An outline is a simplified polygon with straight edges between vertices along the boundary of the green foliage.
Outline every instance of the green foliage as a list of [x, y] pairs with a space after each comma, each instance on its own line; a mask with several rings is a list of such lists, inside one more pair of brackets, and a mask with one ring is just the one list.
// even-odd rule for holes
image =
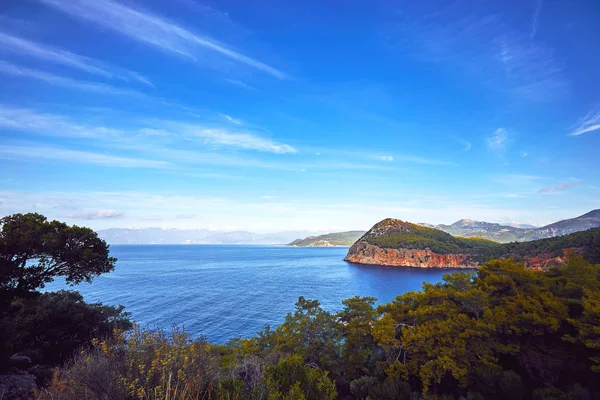
[[10, 295], [21, 295], [41, 288], [56, 277], [63, 276], [68, 284], [76, 284], [84, 281], [89, 282], [97, 275], [113, 270], [116, 259], [109, 256], [108, 246], [92, 229], [69, 225], [56, 221], [49, 221], [42, 215], [35, 213], [28, 214], [16, 214], [0, 219], [0, 293], [5, 299]]
[[128, 314], [123, 312], [123, 307], [104, 306], [99, 303], [93, 304], [85, 303], [79, 293], [71, 291], [60, 291], [52, 293], [34, 294], [27, 297], [15, 298], [12, 302], [0, 315], [0, 330], [2, 337], [0, 344], [0, 354], [3, 359], [17, 352], [22, 352], [30, 356], [34, 362], [46, 364], [58, 364], [70, 358], [76, 350], [90, 343], [93, 338], [100, 338], [112, 334], [114, 329], [128, 329], [132, 326], [128, 319]]
[[471, 238], [471, 239], [456, 237], [437, 229], [430, 228], [408, 223], [404, 223], [400, 229], [393, 229], [388, 231], [382, 235], [368, 236], [364, 239], [369, 243], [384, 248], [389, 248], [422, 249], [429, 248], [432, 252], [440, 254], [452, 254], [468, 252], [477, 252], [489, 248], [498, 246], [498, 244], [488, 240]]
[[306, 364], [303, 358], [299, 355], [293, 355], [282, 359], [275, 365], [268, 368], [265, 373], [265, 384], [269, 391], [268, 399], [271, 400], [332, 400], [337, 397], [335, 383], [328, 378], [328, 373], [316, 367], [312, 367]]

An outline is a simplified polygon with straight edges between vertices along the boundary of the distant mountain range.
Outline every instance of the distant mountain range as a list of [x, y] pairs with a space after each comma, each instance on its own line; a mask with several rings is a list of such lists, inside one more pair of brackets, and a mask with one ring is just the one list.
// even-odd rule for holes
[[[292, 231], [262, 234], [245, 231], [235, 231], [231, 232], [202, 229], [189, 229], [185, 230], [157, 228], [129, 229], [123, 228], [115, 228], [98, 231], [99, 236], [111, 244], [261, 244], [265, 245], [284, 244], [295, 246], [327, 247], [332, 246], [350, 246], [366, 232], [362, 231], [350, 231], [322, 234], [306, 231]], [[454, 236], [487, 239], [501, 243], [529, 241], [539, 239], [560, 236], [593, 228], [600, 227], [600, 208], [575, 218], [564, 220], [538, 228], [529, 225], [512, 223], [508, 225], [466, 219], [462, 219], [450, 225], [441, 224], [437, 225], [422, 223], [418, 225], [441, 230]]]
[[492, 240], [500, 243], [517, 242], [521, 242], [566, 235], [572, 233], [581, 231], [596, 227], [600, 227], [600, 209], [597, 209], [575, 218], [564, 220], [538, 228], [520, 224], [503, 225], [496, 223], [492, 223], [467, 219], [462, 219], [450, 225], [441, 224], [437, 225], [422, 223], [420, 225], [441, 230], [454, 236], [481, 238]]
[[303, 231], [293, 231], [261, 234], [245, 231], [234, 231], [230, 232], [209, 230], [205, 229], [183, 229], [145, 228], [140, 229], [118, 228], [98, 230], [98, 236], [110, 244], [255, 244], [268, 245], [285, 244], [297, 238], [313, 234], [315, 232]]
[[365, 234], [365, 231], [345, 231], [347, 232], [330, 233], [318, 236], [309, 236], [304, 239], [297, 239], [288, 244], [289, 246], [317, 247], [350, 246], [363, 235]]

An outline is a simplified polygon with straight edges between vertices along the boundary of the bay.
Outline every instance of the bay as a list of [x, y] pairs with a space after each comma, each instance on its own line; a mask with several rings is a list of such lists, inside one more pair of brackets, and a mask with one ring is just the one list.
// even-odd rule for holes
[[[341, 300], [355, 296], [374, 296], [379, 304], [391, 301], [398, 295], [413, 290], [419, 290], [424, 282], [440, 282], [444, 274], [453, 270], [369, 266], [353, 264], [342, 261], [348, 248], [337, 247], [333, 248], [233, 245], [111, 245], [111, 255], [118, 258], [115, 271], [98, 277], [90, 284], [85, 283], [72, 287], [82, 293], [86, 301], [125, 306], [134, 320], [144, 328], [155, 329], [169, 329], [173, 324], [182, 326], [193, 336], [204, 335], [210, 342], [223, 343], [234, 337], [250, 337], [267, 325], [276, 326], [284, 320], [286, 314], [292, 311], [299, 296], [319, 300], [323, 308], [332, 312], [342, 309]], [[51, 291], [70, 288], [60, 279], [46, 286], [46, 290]]]

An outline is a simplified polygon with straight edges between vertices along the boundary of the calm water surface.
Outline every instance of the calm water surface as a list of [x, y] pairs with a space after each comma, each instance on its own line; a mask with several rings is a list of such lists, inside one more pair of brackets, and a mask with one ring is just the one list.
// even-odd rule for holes
[[[250, 337], [267, 325], [275, 326], [281, 323], [288, 312], [292, 311], [299, 296], [319, 300], [326, 310], [335, 311], [340, 309], [342, 300], [356, 295], [377, 297], [379, 303], [384, 303], [405, 292], [420, 289], [423, 282], [437, 282], [450, 270], [364, 266], [343, 262], [347, 248], [301, 248], [277, 246], [178, 245], [111, 245], [111, 254], [119, 259], [114, 272], [97, 277], [92, 284], [80, 284], [74, 288], [80, 291], [87, 301], [98, 301], [112, 305], [122, 304], [143, 327], [156, 328], [169, 328], [174, 324], [183, 325], [191, 335], [204, 335], [212, 342], [223, 343], [234, 337]], [[63, 282], [57, 281], [47, 286], [47, 290], [58, 290], [65, 287]]]

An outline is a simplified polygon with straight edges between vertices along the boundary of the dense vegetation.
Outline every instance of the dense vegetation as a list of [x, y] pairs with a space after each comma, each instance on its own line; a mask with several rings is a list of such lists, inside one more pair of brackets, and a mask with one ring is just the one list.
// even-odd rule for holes
[[485, 249], [499, 246], [497, 243], [483, 239], [455, 237], [443, 231], [414, 224], [403, 222], [397, 229], [393, 228], [380, 235], [369, 236], [368, 234], [363, 237], [368, 243], [384, 248], [390, 248], [423, 249], [428, 248], [433, 252], [440, 254], [453, 254], [469, 252], [479, 252]]
[[[422, 291], [405, 293], [388, 304], [376, 306], [374, 297], [355, 297], [343, 301], [341, 311], [333, 313], [322, 309], [318, 301], [300, 298], [294, 309], [276, 329], [267, 327], [252, 338], [232, 340], [225, 345], [210, 344], [202, 338], [191, 338], [175, 327], [171, 333], [133, 329], [121, 309], [84, 303], [78, 294], [71, 292], [45, 293], [15, 291], [15, 285], [4, 285], [0, 320], [4, 360], [13, 351], [25, 352], [41, 363], [57, 366], [38, 394], [39, 399], [236, 399], [240, 400], [403, 399], [594, 399], [600, 397], [600, 265], [589, 264], [579, 255], [571, 255], [564, 267], [535, 272], [512, 260], [492, 260], [475, 272], [452, 273], [439, 284], [424, 284]], [[88, 259], [91, 251], [105, 247], [92, 246], [86, 251], [76, 246], [69, 258], [69, 247], [55, 257], [70, 261], [57, 271], [66, 276], [80, 261], [78, 253]], [[24, 228], [20, 223], [31, 219], [4, 219], [3, 231], [14, 233]], [[5, 246], [0, 254], [3, 268], [10, 263], [17, 251]], [[46, 221], [38, 218], [28, 230], [40, 224], [45, 227]], [[101, 263], [113, 261], [106, 253]], [[44, 246], [52, 237], [50, 233], [43, 241]]]
[[93, 338], [106, 336], [116, 329], [128, 329], [132, 326], [122, 308], [84, 303], [81, 295], [76, 292], [63, 291], [54, 293], [39, 293], [39, 289], [57, 277], [63, 277], [67, 283], [74, 284], [84, 281], [91, 281], [95, 276], [113, 270], [116, 259], [109, 256], [108, 246], [92, 230], [49, 220], [39, 214], [17, 214], [0, 219], [0, 371], [6, 369], [8, 357], [18, 352], [29, 357], [36, 363], [52, 365], [66, 361], [80, 348], [89, 344]]
[[543, 254], [554, 257], [563, 255], [563, 250], [570, 249], [576, 249], [588, 260], [592, 262], [600, 262], [600, 228], [595, 228], [563, 236], [543, 239], [527, 242], [516, 242], [501, 244], [484, 239], [455, 237], [440, 230], [402, 222], [380, 234], [372, 235], [367, 234], [362, 239], [371, 244], [384, 248], [392, 248], [423, 249], [428, 248], [433, 252], [440, 254], [470, 254], [476, 261], [484, 262], [493, 259], [513, 257], [519, 261], [529, 257], [535, 257]]

